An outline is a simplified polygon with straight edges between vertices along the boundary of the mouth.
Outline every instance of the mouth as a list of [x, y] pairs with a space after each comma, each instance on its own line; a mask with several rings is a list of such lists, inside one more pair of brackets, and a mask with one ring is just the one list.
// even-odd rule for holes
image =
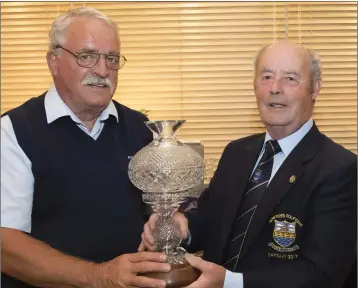
[[268, 106], [272, 108], [284, 108], [288, 106], [280, 103], [269, 103], [269, 105]]
[[105, 84], [87, 84], [89, 85], [85, 85], [90, 87], [93, 88], [108, 88], [109, 86]]

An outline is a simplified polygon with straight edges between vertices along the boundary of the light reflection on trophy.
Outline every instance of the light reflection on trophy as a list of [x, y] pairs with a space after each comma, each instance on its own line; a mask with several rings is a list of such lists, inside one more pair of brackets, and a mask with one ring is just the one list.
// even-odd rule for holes
[[131, 182], [138, 188], [143, 191], [142, 197], [144, 202], [150, 205], [154, 211], [158, 214], [159, 218], [153, 233], [157, 250], [166, 253], [167, 257], [167, 262], [171, 264], [172, 268], [170, 272], [166, 273], [147, 273], [145, 276], [167, 280], [167, 287], [174, 288], [183, 287], [195, 281], [199, 277], [200, 272], [188, 264], [184, 258], [185, 250], [179, 246], [182, 240], [178, 225], [171, 219], [174, 213], [190, 194], [193, 189], [203, 181], [204, 173], [204, 161], [202, 157], [190, 147], [182, 143], [175, 138], [175, 134], [186, 120], [164, 120], [162, 121], [146, 121], [145, 123], [150, 130], [155, 134], [154, 140], [149, 144], [140, 150], [132, 159], [129, 164], [128, 172]]

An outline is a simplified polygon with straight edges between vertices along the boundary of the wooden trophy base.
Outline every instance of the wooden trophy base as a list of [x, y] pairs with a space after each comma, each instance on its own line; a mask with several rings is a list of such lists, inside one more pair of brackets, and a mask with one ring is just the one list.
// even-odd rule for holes
[[161, 280], [165, 280], [167, 284], [166, 288], [181, 288], [187, 286], [192, 283], [198, 279], [201, 273], [199, 270], [193, 267], [188, 264], [171, 264], [171, 270], [168, 272], [153, 272], [140, 274], [140, 275]]

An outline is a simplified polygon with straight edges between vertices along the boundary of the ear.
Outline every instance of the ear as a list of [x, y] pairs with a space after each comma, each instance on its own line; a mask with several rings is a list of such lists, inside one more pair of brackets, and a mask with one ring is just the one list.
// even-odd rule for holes
[[59, 60], [57, 55], [52, 51], [48, 51], [46, 57], [48, 66], [51, 73], [52, 77], [55, 77], [57, 75], [58, 71], [58, 60]]
[[316, 100], [316, 99], [319, 94], [320, 90], [322, 86], [322, 81], [320, 80], [318, 81], [317, 81], [312, 92], [312, 100]]
[[252, 81], [253, 85], [254, 91], [256, 91], [256, 85], [257, 77], [256, 72], [253, 76], [253, 81], [252, 79], [253, 83]]

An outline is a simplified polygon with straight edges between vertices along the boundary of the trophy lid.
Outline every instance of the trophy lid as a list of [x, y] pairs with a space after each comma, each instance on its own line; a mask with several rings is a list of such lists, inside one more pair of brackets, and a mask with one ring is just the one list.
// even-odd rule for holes
[[180, 127], [184, 124], [185, 120], [158, 120], [156, 121], [145, 121], [145, 123], [150, 130], [157, 136], [163, 137], [166, 138], [172, 137], [173, 134], [178, 131]]

